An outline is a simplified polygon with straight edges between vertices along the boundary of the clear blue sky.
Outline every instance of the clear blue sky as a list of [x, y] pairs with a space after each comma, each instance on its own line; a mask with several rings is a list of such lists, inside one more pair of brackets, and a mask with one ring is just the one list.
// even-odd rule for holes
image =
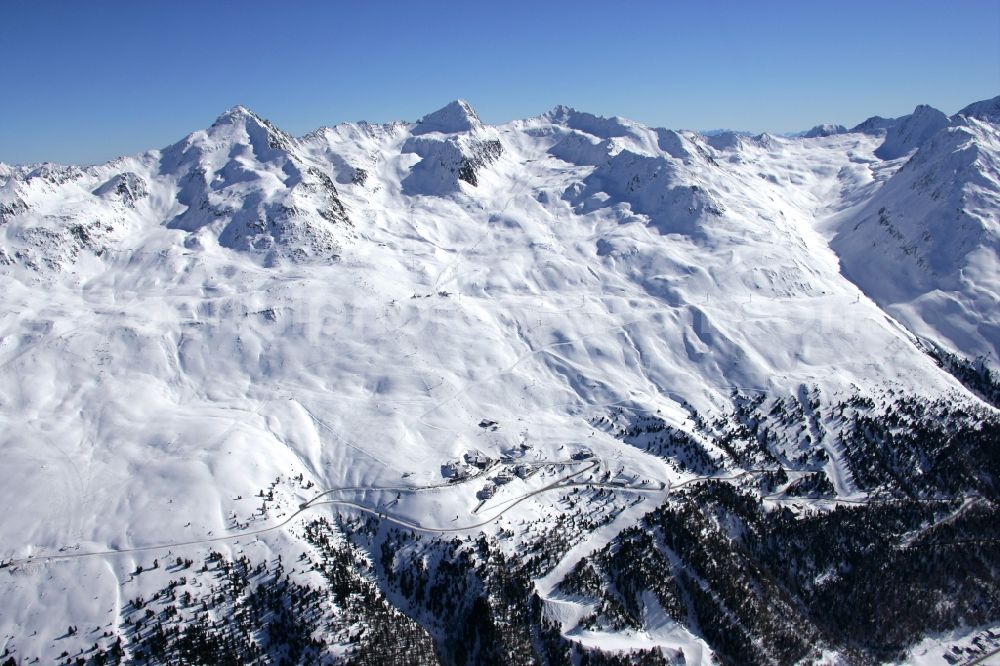
[[295, 135], [339, 121], [415, 119], [458, 97], [467, 99], [488, 123], [537, 115], [560, 103], [603, 115], [623, 115], [654, 126], [700, 129], [724, 127], [775, 132], [800, 130], [824, 121], [852, 125], [873, 114], [902, 115], [923, 102], [951, 114], [967, 103], [1000, 94], [1000, 4], [997, 0], [752, 2], [748, 0], [672, 2], [511, 1], [408, 2], [211, 2], [165, 1], [15, 2], [0, 3], [0, 162], [92, 163], [172, 143], [237, 103], [244, 104]]

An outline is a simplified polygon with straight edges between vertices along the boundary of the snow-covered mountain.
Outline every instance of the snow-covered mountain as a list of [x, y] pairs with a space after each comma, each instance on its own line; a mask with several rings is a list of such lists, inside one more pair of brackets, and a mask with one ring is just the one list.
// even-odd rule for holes
[[893, 316], [922, 337], [967, 357], [985, 356], [995, 363], [1000, 354], [1000, 183], [1000, 135], [997, 125], [979, 121], [970, 115], [941, 130], [920, 144], [914, 155], [882, 185], [872, 198], [843, 216], [841, 230], [832, 245], [840, 256], [846, 274]]
[[809, 138], [825, 137], [840, 134], [847, 133], [847, 129], [843, 125], [829, 124], [823, 124], [815, 126], [806, 132], [802, 137]]
[[1000, 121], [1000, 95], [991, 99], [973, 103], [965, 107], [958, 112], [955, 116], [963, 116], [993, 123]]
[[949, 125], [949, 118], [942, 112], [927, 105], [918, 105], [912, 114], [895, 119], [887, 128], [885, 141], [875, 152], [876, 157], [886, 160], [890, 160], [900, 158], [918, 148], [939, 131]]
[[[462, 100], [411, 123], [335, 125], [295, 138], [241, 106], [171, 146], [96, 166], [0, 166], [0, 266], [5, 296], [0, 317], [0, 447], [8, 472], [0, 497], [9, 514], [0, 527], [0, 643], [16, 663], [67, 661], [282, 662], [464, 663], [581, 661], [791, 662], [931, 659], [999, 621], [995, 548], [1000, 388], [992, 369], [1000, 360], [998, 239], [1000, 235], [1000, 133], [994, 100], [973, 104], [950, 118], [926, 105], [898, 120], [875, 117], [851, 130], [826, 124], [799, 138], [671, 131], [559, 107], [538, 117], [490, 127]], [[918, 601], [888, 595], [883, 608], [862, 605], [892, 577], [924, 571], [932, 589]], [[899, 619], [883, 631], [871, 627], [885, 612]]]
[[897, 121], [893, 118], [887, 118], [879, 116], [872, 116], [852, 128], [850, 132], [860, 132], [873, 134], [877, 134], [886, 130]]

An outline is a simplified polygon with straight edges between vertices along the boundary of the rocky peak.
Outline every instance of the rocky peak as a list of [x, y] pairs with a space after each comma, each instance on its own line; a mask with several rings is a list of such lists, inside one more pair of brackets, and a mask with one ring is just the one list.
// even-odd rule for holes
[[804, 138], [814, 138], [827, 137], [846, 133], [847, 129], [843, 125], [831, 124], [821, 124], [813, 127], [804, 134]]
[[956, 115], [974, 118], [987, 122], [994, 123], [1000, 123], [1000, 95], [991, 99], [979, 101], [969, 105], [960, 110]]
[[466, 101], [458, 99], [452, 102], [444, 107], [421, 118], [413, 129], [412, 134], [416, 136], [435, 132], [447, 134], [472, 131], [480, 129], [484, 126], [473, 109]]
[[213, 126], [222, 125], [234, 125], [252, 119], [260, 121], [259, 117], [246, 107], [242, 105], [235, 105], [219, 115], [213, 123]]
[[864, 121], [853, 127], [850, 131], [854, 133], [877, 134], [888, 129], [897, 121], [893, 118], [887, 118], [875, 115], [868, 118]]
[[881, 159], [888, 160], [899, 158], [921, 145], [937, 132], [950, 124], [949, 118], [942, 112], [927, 105], [918, 105], [912, 114], [902, 117], [888, 129], [884, 143], [875, 151], [875, 155]]

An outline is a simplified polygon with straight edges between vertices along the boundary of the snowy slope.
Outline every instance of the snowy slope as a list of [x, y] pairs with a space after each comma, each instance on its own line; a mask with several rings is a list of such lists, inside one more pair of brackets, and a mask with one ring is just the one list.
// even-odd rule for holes
[[912, 114], [895, 119], [887, 129], [884, 143], [875, 151], [875, 155], [881, 159], [890, 160], [902, 157], [921, 145], [936, 133], [950, 123], [949, 118], [942, 112], [927, 105], [918, 105]]
[[[914, 335], [966, 356], [998, 357], [997, 253], [1000, 129], [973, 114], [943, 124], [925, 106], [889, 127], [885, 137], [837, 128], [802, 139], [674, 132], [560, 107], [536, 118], [487, 127], [466, 102], [456, 101], [413, 124], [340, 124], [295, 139], [241, 106], [170, 147], [92, 167], [0, 167], [0, 273], [6, 289], [0, 317], [0, 449], [13, 481], [0, 488], [9, 515], [0, 526], [0, 560], [151, 547], [149, 554], [60, 561], [55, 580], [39, 572], [0, 581], [0, 630], [25, 653], [50, 658], [67, 624], [116, 624], [118, 585], [161, 544], [191, 543], [165, 550], [196, 554], [208, 546], [239, 550], [260, 538], [262, 556], [301, 551], [297, 523], [252, 538], [239, 535], [280, 523], [320, 490], [351, 487], [344, 499], [406, 525], [444, 531], [481, 524], [492, 534], [530, 520], [553, 521], [561, 506], [544, 486], [577, 468], [559, 466], [586, 446], [600, 465], [586, 476], [632, 486], [555, 569], [566, 573], [693, 475], [592, 423], [613, 408], [660, 416], [668, 426], [701, 438], [690, 410], [715, 418], [730, 413], [734, 392], [799, 400], [814, 390], [829, 402], [892, 390], [922, 397], [979, 401], [923, 351]], [[441, 484], [446, 466], [472, 448], [494, 459], [515, 454], [544, 470], [526, 480], [483, 479], [424, 492], [365, 491], [377, 487], [427, 488]], [[831, 431], [813, 430], [808, 440], [783, 440], [773, 451], [782, 461], [823, 451], [808, 464], [828, 476], [839, 498], [864, 500]], [[647, 635], [615, 638], [621, 649], [663, 644], [699, 656], [712, 648], [650, 607]], [[581, 607], [559, 600], [553, 580], [539, 588], [569, 633]], [[42, 593], [73, 600], [60, 610], [38, 606]], [[737, 470], [740, 462], [705, 444], [724, 469]], [[257, 492], [269, 489], [274, 497], [259, 510]], [[915, 150], [909, 161], [882, 161]], [[581, 644], [605, 640], [583, 632]]]
[[1000, 138], [997, 126], [971, 118], [934, 133], [868, 202], [845, 215], [833, 245], [842, 258], [845, 273], [894, 316], [919, 335], [967, 357], [985, 355], [995, 363], [1000, 359], [1000, 293], [998, 253], [1000, 246]]

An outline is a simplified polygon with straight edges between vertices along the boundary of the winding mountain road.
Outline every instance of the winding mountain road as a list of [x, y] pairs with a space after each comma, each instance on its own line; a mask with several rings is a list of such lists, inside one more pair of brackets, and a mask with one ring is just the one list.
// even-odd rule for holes
[[[691, 484], [707, 480], [736, 481], [749, 475], [767, 473], [775, 470], [751, 469], [726, 477], [712, 475], [693, 477], [676, 484], [662, 483], [659, 488], [643, 485], [630, 485], [624, 482], [571, 481], [581, 475], [594, 469], [601, 464], [595, 457], [579, 460], [536, 461], [519, 463], [539, 467], [563, 467], [586, 465], [582, 468], [560, 477], [544, 486], [514, 498], [505, 500], [490, 508], [499, 510], [490, 517], [471, 524], [448, 527], [436, 527], [424, 525], [379, 510], [350, 499], [337, 499], [330, 496], [345, 492], [399, 492], [414, 493], [431, 491], [463, 485], [486, 476], [493, 464], [464, 479], [423, 486], [389, 486], [383, 487], [355, 486], [326, 489], [300, 505], [298, 509], [280, 522], [259, 529], [202, 538], [126, 548], [82, 552], [42, 554], [0, 562], [0, 569], [8, 568], [13, 572], [17, 567], [93, 557], [149, 552], [189, 546], [231, 541], [257, 536], [277, 530], [289, 524], [305, 512], [319, 506], [340, 506], [352, 508], [410, 530], [438, 534], [462, 532], [483, 527], [497, 520], [516, 506], [533, 497], [554, 490], [578, 487], [586, 487], [644, 493], [661, 493], [665, 495]], [[830, 502], [841, 502], [853, 504], [865, 504], [883, 501], [900, 501], [895, 499], [851, 499], [829, 498]], [[803, 497], [788, 498], [764, 497], [766, 501], [814, 501], [818, 498]]]
[[63, 552], [12, 559], [0, 564], [0, 568], [6, 568], [101, 556], [108, 556], [156, 551], [194, 545], [202, 545], [256, 536], [277, 530], [289, 524], [301, 514], [317, 506], [332, 505], [351, 507], [409, 529], [435, 533], [460, 532], [481, 527], [495, 520], [518, 504], [536, 495], [565, 486], [563, 482], [574, 478], [598, 466], [600, 461], [593, 459], [580, 460], [538, 461], [527, 463], [533, 466], [551, 466], [562, 467], [586, 464], [584, 468], [559, 478], [545, 486], [519, 498], [501, 511], [487, 520], [470, 525], [443, 528], [429, 527], [390, 515], [354, 501], [345, 499], [322, 499], [339, 492], [381, 491], [386, 492], [423, 492], [461, 485], [483, 477], [490, 468], [484, 469], [458, 482], [448, 482], [426, 486], [401, 486], [381, 487], [359, 486], [329, 489], [321, 492], [308, 501], [299, 505], [298, 509], [282, 521], [264, 528], [219, 536], [125, 548], [71, 553]]

